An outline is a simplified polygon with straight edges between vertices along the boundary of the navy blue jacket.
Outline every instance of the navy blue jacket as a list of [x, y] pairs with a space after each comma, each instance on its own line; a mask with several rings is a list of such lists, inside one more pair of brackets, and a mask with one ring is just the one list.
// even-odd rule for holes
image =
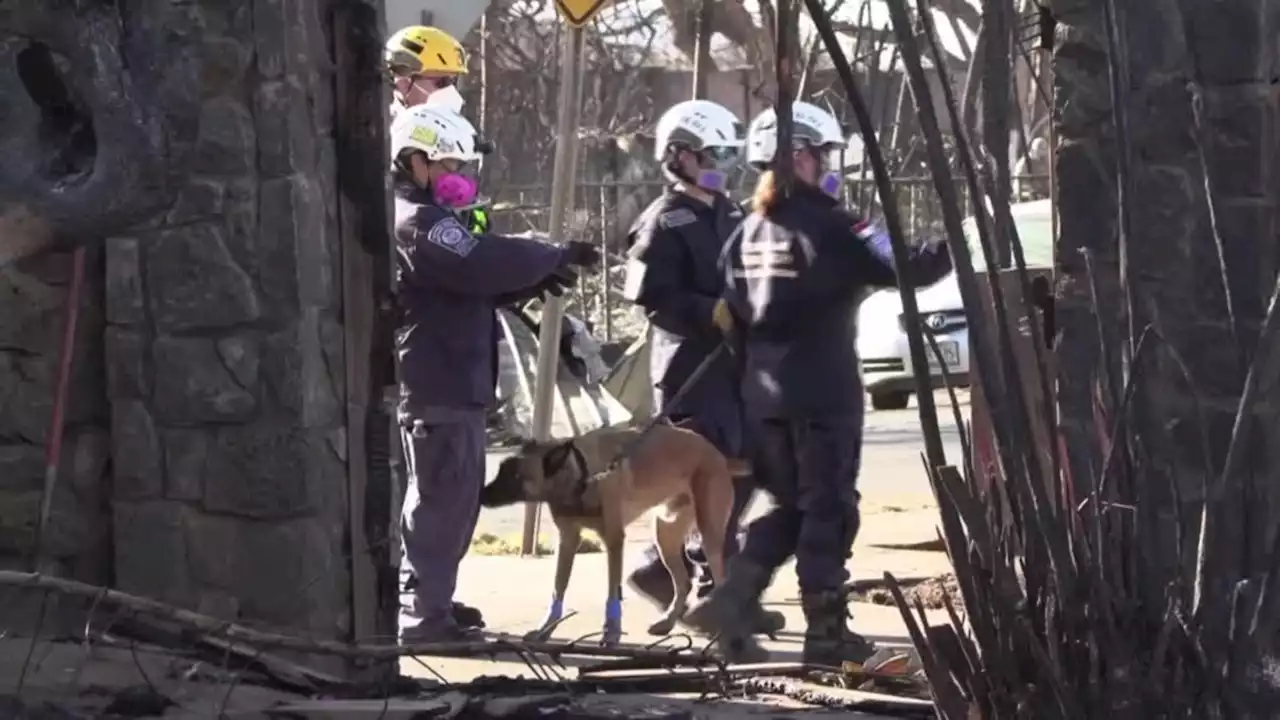
[[682, 399], [679, 408], [668, 408], [669, 399], [680, 390], [700, 363], [721, 343], [721, 337], [712, 322], [714, 306], [724, 292], [724, 275], [717, 265], [724, 246], [744, 216], [740, 207], [718, 194], [710, 205], [670, 187], [639, 216], [628, 235], [629, 252], [625, 296], [645, 310], [651, 324], [650, 375], [657, 391], [656, 404], [676, 416], [728, 409], [737, 418], [739, 376], [733, 357], [724, 352]]
[[397, 354], [401, 367], [401, 396], [411, 414], [425, 409], [474, 410], [482, 412], [493, 403], [498, 371], [496, 306], [538, 295], [540, 284], [566, 263], [564, 250], [535, 240], [494, 235], [472, 236], [451, 211], [434, 204], [430, 193], [405, 182], [396, 185], [397, 294], [402, 314], [396, 340]]
[[[749, 416], [791, 418], [862, 412], [863, 394], [856, 345], [856, 310], [872, 289], [896, 287], [898, 277], [886, 232], [865, 218], [840, 208], [835, 200], [811, 187], [799, 185], [767, 216], [758, 211], [748, 216], [730, 241], [723, 258], [727, 298], [742, 331], [745, 354], [743, 394]], [[931, 285], [951, 270], [951, 258], [943, 245], [921, 245], [912, 251], [908, 276], [915, 287]]]

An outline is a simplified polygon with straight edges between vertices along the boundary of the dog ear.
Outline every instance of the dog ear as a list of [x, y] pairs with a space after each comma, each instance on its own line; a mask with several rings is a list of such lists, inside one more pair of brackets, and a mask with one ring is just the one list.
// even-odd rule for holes
[[543, 462], [544, 473], [551, 475], [561, 470], [567, 463], [573, 448], [572, 441], [568, 441], [551, 447], [544, 453]]

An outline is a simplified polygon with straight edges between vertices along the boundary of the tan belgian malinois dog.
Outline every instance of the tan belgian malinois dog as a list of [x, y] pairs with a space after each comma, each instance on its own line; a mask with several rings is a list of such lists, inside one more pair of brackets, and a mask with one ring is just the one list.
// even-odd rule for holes
[[545, 641], [563, 617], [563, 601], [584, 528], [598, 534], [607, 552], [608, 576], [606, 615], [602, 644], [615, 645], [621, 637], [621, 610], [622, 560], [626, 528], [648, 511], [658, 508], [653, 517], [654, 540], [674, 583], [675, 597], [663, 617], [649, 627], [650, 634], [667, 635], [684, 613], [692, 581], [682, 558], [685, 538], [695, 525], [703, 537], [703, 547], [715, 582], [722, 582], [724, 573], [724, 540], [733, 501], [733, 476], [746, 474], [746, 467], [733, 464], [707, 440], [695, 432], [666, 424], [657, 424], [636, 444], [643, 430], [632, 427], [603, 428], [568, 441], [524, 444], [515, 455], [503, 461], [494, 480], [482, 490], [481, 502], [484, 507], [499, 507], [522, 502], [546, 502], [559, 534], [554, 591], [550, 609], [543, 625], [526, 637]]

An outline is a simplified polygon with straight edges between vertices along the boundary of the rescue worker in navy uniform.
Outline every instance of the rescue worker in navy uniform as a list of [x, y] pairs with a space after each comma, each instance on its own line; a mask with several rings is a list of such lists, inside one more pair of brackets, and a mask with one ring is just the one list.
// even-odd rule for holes
[[571, 242], [562, 248], [532, 240], [470, 233], [440, 196], [447, 195], [451, 202], [470, 202], [459, 189], [469, 184], [473, 200], [475, 182], [464, 170], [478, 159], [475, 127], [452, 110], [428, 103], [401, 111], [390, 130], [396, 200], [397, 290], [402, 316], [395, 343], [402, 376], [400, 418], [408, 482], [402, 515], [402, 553], [415, 587], [400, 607], [401, 642], [428, 642], [464, 639], [473, 631], [457, 621], [452, 603], [459, 565], [469, 545], [479, 511], [479, 494], [485, 478], [485, 418], [497, 381], [496, 306], [548, 292], [560, 292], [576, 279], [576, 268], [594, 265], [600, 256], [590, 243]]
[[[678, 103], [661, 116], [655, 127], [655, 155], [671, 185], [639, 217], [627, 237], [630, 246], [625, 295], [645, 310], [651, 323], [650, 376], [655, 388], [654, 406], [672, 421], [702, 434], [729, 458], [742, 457], [743, 445], [737, 362], [730, 352], [722, 352], [674, 407], [669, 403], [689, 381], [692, 373], [723, 341], [713, 316], [725, 284], [717, 263], [725, 243], [742, 219], [742, 209], [724, 195], [728, 171], [739, 164], [743, 140], [742, 123], [729, 109], [705, 99]], [[673, 591], [670, 575], [652, 544], [646, 551], [646, 562], [628, 578], [631, 589], [656, 606], [668, 607]], [[737, 551], [739, 520], [753, 493], [749, 478], [738, 481], [725, 545], [727, 557]], [[688, 564], [698, 566], [699, 596], [709, 593], [713, 582], [697, 537], [685, 547]], [[783, 615], [760, 610], [761, 631], [772, 632], [783, 627]]]
[[[459, 91], [460, 80], [467, 72], [465, 52], [462, 45], [450, 34], [438, 28], [419, 25], [403, 27], [389, 37], [384, 46], [384, 70], [391, 85], [394, 99], [390, 107], [390, 116], [394, 119], [403, 109], [429, 104], [460, 113], [465, 103]], [[457, 208], [458, 217], [473, 235], [488, 233], [487, 215], [474, 203], [472, 207]], [[453, 606], [455, 620], [463, 626], [483, 628], [485, 624], [479, 609], [455, 602]], [[414, 593], [419, 580], [407, 568], [401, 567], [405, 592]], [[478, 141], [476, 149], [483, 154], [492, 150], [491, 144]], [[398, 475], [403, 492], [407, 479], [402, 475]], [[437, 187], [437, 200], [448, 200], [443, 195]]]
[[[725, 582], [685, 616], [686, 625], [715, 636], [720, 649], [732, 662], [756, 662], [768, 656], [751, 636], [750, 614], [778, 568], [794, 554], [806, 626], [803, 650], [805, 663], [840, 666], [843, 661], [864, 662], [875, 648], [847, 627], [846, 563], [859, 527], [857, 480], [863, 432], [864, 396], [856, 350], [856, 310], [869, 289], [896, 287], [898, 276], [885, 232], [861, 215], [838, 207], [840, 154], [846, 143], [838, 119], [814, 105], [798, 102], [793, 104], [795, 185], [788, 196], [778, 192], [770, 166], [778, 150], [776, 117], [771, 109], [755, 120], [747, 134], [747, 161], [762, 170], [752, 210], [729, 243], [724, 256], [726, 321], [721, 329], [738, 338], [744, 353], [743, 395], [756, 482], [773, 496], [776, 506], [749, 526], [744, 549], [730, 561]], [[907, 275], [918, 287], [933, 284], [951, 271], [951, 259], [944, 245], [929, 242], [913, 250]]]

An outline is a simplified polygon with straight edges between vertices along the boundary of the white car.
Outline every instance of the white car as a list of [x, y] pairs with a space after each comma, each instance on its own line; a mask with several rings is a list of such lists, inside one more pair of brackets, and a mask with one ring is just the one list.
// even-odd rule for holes
[[[873, 410], [906, 409], [915, 388], [908, 341], [903, 322], [901, 298], [897, 290], [883, 290], [872, 294], [863, 302], [858, 314], [858, 349], [865, 388], [870, 397]], [[916, 297], [922, 323], [935, 340], [953, 387], [967, 387], [970, 382], [970, 357], [968, 323], [955, 274], [951, 273], [934, 285], [916, 291]], [[1010, 209], [1020, 238], [1027, 267], [1053, 267], [1052, 208], [1049, 199], [1011, 205]], [[976, 271], [984, 267], [973, 218], [967, 218], [964, 224]], [[927, 345], [933, 387], [944, 387], [943, 366]]]

